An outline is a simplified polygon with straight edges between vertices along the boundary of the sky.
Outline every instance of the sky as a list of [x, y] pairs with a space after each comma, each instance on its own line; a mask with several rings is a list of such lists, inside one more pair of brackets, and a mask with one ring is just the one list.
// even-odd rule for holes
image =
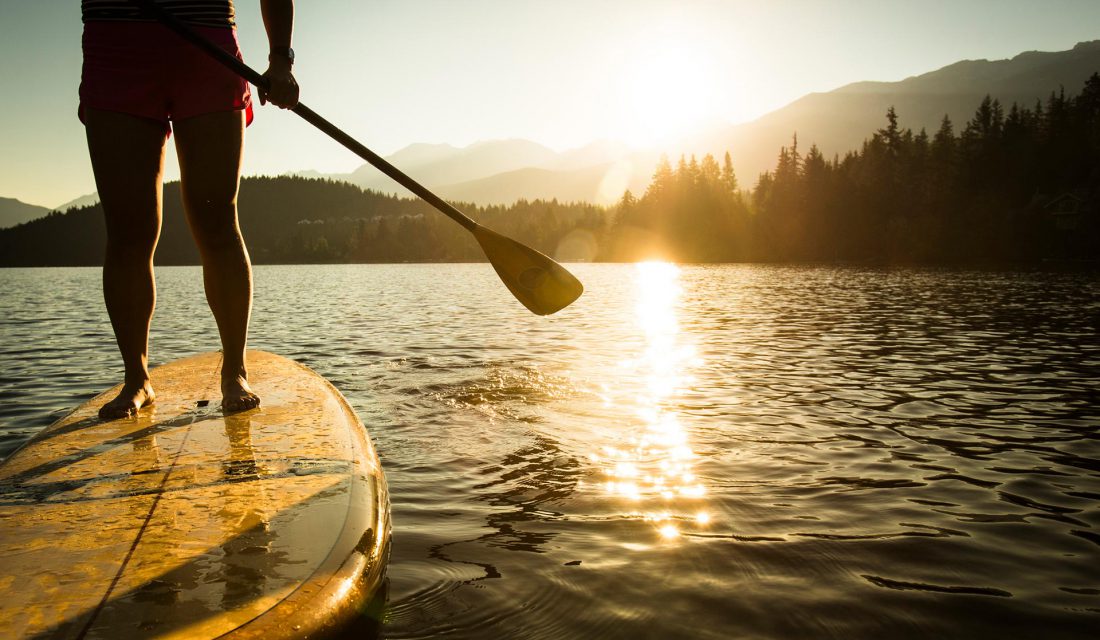
[[[480, 140], [526, 138], [563, 152], [599, 140], [620, 140], [636, 148], [658, 148], [681, 135], [721, 124], [749, 121], [805, 95], [865, 80], [895, 81], [965, 59], [1003, 59], [1027, 50], [1060, 51], [1086, 40], [1100, 39], [1100, 3], [1095, 0], [816, 1], [596, 0], [311, 0], [297, 3], [294, 43], [302, 102], [383, 156], [415, 142], [464, 146]], [[0, 195], [52, 208], [95, 190], [82, 126], [76, 118], [82, 27], [78, 0], [0, 0]], [[293, 171], [350, 172], [363, 162], [294, 115], [268, 106], [259, 109], [247, 135], [244, 175], [277, 174]], [[236, 0], [240, 38], [245, 60], [262, 71], [268, 51], [257, 0]], [[172, 151], [165, 166], [167, 180], [179, 177]]]

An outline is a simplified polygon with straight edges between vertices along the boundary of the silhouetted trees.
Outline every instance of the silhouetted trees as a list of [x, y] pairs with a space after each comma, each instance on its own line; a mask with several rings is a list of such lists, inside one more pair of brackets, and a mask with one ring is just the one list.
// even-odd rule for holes
[[1013, 104], [1006, 113], [1001, 103], [987, 95], [959, 135], [946, 115], [934, 136], [902, 128], [893, 107], [886, 114], [887, 124], [865, 141], [860, 150], [826, 161], [814, 146], [804, 157], [799, 153], [797, 137], [780, 152], [775, 169], [762, 175], [753, 194], [752, 255], [759, 260], [794, 261], [862, 261], [916, 263], [1027, 261], [1043, 258], [1099, 258], [1100, 249], [1100, 75], [1094, 74], [1076, 99], [1058, 91], [1032, 109]]
[[[344, 182], [284, 176], [278, 177], [250, 177], [242, 179], [239, 200], [240, 223], [254, 263], [421, 262], [467, 262], [484, 260], [481, 250], [466, 231], [421, 200], [374, 193]], [[0, 232], [0, 266], [102, 265], [105, 234], [101, 206], [95, 205], [52, 215]], [[513, 205], [480, 207], [466, 203], [456, 203], [465, 213], [550, 255], [555, 255], [563, 237], [580, 228], [602, 233], [609, 212], [593, 204], [521, 200]], [[163, 230], [155, 258], [158, 265], [199, 264], [199, 258], [186, 225], [177, 182], [165, 185]], [[567, 257], [593, 259], [594, 253]]]
[[614, 223], [606, 232], [599, 257], [603, 259], [628, 260], [659, 256], [685, 261], [704, 262], [744, 260], [748, 255], [738, 239], [745, 238], [748, 227], [748, 209], [737, 189], [737, 181], [728, 153], [721, 167], [713, 156], [707, 155], [700, 161], [695, 157], [679, 159], [676, 169], [672, 168], [667, 158], [661, 158], [649, 188], [639, 200], [628, 191], [615, 209]]
[[709, 156], [700, 163], [682, 158], [675, 169], [662, 160], [644, 197], [639, 200], [627, 193], [617, 207], [605, 244], [605, 259], [626, 259], [662, 255], [685, 261], [743, 260], [816, 262], [935, 263], [1021, 262], [1048, 259], [1100, 259], [1100, 75], [1094, 73], [1076, 99], [1058, 92], [1031, 108], [1013, 104], [1006, 113], [999, 101], [986, 96], [960, 134], [946, 115], [935, 134], [903, 128], [894, 108], [887, 109], [885, 126], [874, 132], [858, 150], [828, 160], [814, 144], [803, 154], [796, 134], [789, 146], [780, 149], [774, 170], [761, 174], [749, 198], [739, 193], [727, 153], [717, 181], [712, 180], [715, 163]]

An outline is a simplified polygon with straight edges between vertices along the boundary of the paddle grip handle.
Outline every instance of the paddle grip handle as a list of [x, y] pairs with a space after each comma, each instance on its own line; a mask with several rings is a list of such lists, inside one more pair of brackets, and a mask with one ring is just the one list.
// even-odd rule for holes
[[[475, 231], [479, 225], [456, 208], [398, 169], [386, 160], [322, 117], [300, 101], [292, 111], [401, 185], [424, 200], [471, 232]], [[269, 83], [266, 78], [236, 57], [197, 33], [151, 0], [132, 0], [168, 28], [186, 40], [197, 46], [239, 76], [259, 88], [267, 90]]]

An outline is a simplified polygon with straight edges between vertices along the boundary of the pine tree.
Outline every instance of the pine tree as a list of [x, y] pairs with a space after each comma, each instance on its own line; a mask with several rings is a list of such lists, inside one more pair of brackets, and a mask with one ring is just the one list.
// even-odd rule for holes
[[738, 190], [738, 183], [732, 162], [730, 153], [727, 151], [724, 156], [722, 168], [721, 179], [722, 184], [729, 193], [735, 194]]
[[888, 108], [886, 116], [889, 123], [886, 128], [878, 130], [877, 135], [881, 138], [885, 145], [887, 151], [890, 155], [895, 157], [900, 153], [901, 145], [901, 136], [899, 132], [898, 118], [894, 106]]
[[643, 197], [645, 199], [659, 199], [663, 197], [671, 187], [673, 182], [673, 174], [669, 160], [667, 155], [662, 154], [659, 160], [650, 184]]
[[712, 154], [706, 154], [699, 166], [700, 178], [702, 182], [709, 189], [713, 189], [719, 185], [721, 181], [721, 169]]
[[956, 140], [954, 135], [953, 126], [949, 116], [945, 114], [941, 122], [940, 128], [934, 136], [932, 142], [932, 155], [934, 163], [943, 164], [948, 164], [953, 162]]

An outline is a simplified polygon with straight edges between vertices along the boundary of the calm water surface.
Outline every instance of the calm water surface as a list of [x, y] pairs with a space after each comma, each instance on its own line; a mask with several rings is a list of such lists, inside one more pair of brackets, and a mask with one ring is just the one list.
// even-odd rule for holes
[[[534, 318], [508, 296], [487, 265], [259, 267], [251, 345], [304, 362], [338, 386], [363, 418], [382, 456], [393, 498], [394, 538], [385, 637], [637, 638], [1099, 637], [1100, 614], [1100, 277], [1088, 274], [889, 271], [740, 266], [688, 267], [653, 265], [577, 265], [588, 292], [573, 306], [553, 318]], [[83, 400], [116, 382], [120, 372], [95, 269], [0, 270], [0, 457]], [[161, 268], [152, 346], [154, 364], [218, 347], [196, 268]]]

